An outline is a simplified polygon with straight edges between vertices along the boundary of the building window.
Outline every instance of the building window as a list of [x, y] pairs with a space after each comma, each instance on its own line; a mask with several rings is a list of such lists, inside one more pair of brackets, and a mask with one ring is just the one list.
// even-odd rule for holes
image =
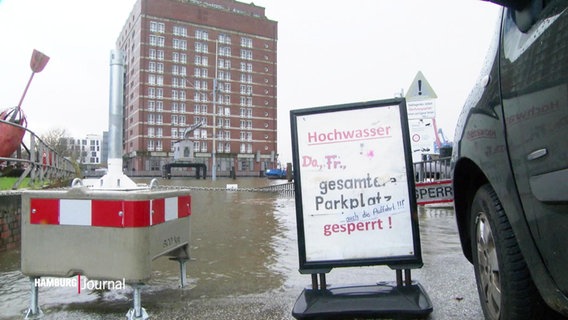
[[230, 57], [231, 55], [231, 47], [227, 46], [223, 46], [219, 47], [219, 56], [223, 56]]
[[158, 22], [154, 21], [151, 21], [150, 24], [150, 30], [151, 32], [164, 33], [165, 31], [165, 24], [163, 23]]
[[208, 45], [206, 43], [200, 42], [195, 42], [195, 52], [206, 53], [208, 53]]
[[250, 48], [254, 47], [252, 45], [252, 39], [250, 38], [245, 37], [241, 37], [241, 46], [243, 47]]
[[220, 35], [219, 33], [218, 39], [219, 43], [224, 44], [231, 44], [231, 37], [229, 35], [222, 33]]
[[185, 27], [179, 26], [174, 26], [173, 29], [173, 34], [177, 36], [187, 36], [187, 29]]
[[231, 67], [231, 61], [228, 59], [219, 59], [219, 62], [218, 67], [221, 69], [230, 69]]
[[204, 30], [196, 30], [195, 33], [195, 38], [199, 40], [208, 40], [208, 32]]
[[206, 56], [202, 56], [196, 55], [194, 61], [196, 65], [207, 66], [208, 66], [208, 57]]
[[240, 85], [240, 94], [247, 95], [252, 95], [252, 85]]
[[245, 49], [241, 49], [241, 59], [248, 60], [252, 60], [253, 56], [252, 55], [252, 50]]
[[241, 66], [240, 71], [245, 72], [252, 72], [252, 63], [249, 63], [241, 62]]
[[149, 38], [150, 45], [153, 46], [164, 47], [165, 45], [165, 37], [162, 36], [150, 35]]
[[174, 38], [172, 43], [173, 49], [187, 50], [187, 42], [186, 40]]
[[149, 38], [149, 44], [152, 46], [156, 46], [157, 44], [157, 36], [153, 35], [150, 35]]
[[250, 83], [254, 82], [252, 80], [252, 74], [244, 73], [242, 74], [241, 75], [241, 82], [246, 83]]
[[204, 78], [208, 77], [208, 69], [204, 68], [200, 68], [196, 67], [194, 70], [194, 76], [200, 78]]

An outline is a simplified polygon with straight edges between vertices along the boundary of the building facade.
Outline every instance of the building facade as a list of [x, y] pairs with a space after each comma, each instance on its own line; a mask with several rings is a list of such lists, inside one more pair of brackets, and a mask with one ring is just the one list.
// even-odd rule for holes
[[88, 134], [83, 138], [63, 138], [67, 141], [65, 143], [71, 158], [76, 159], [77, 163], [82, 167], [95, 169], [102, 165], [106, 165], [108, 158], [108, 132], [103, 132], [103, 135], [95, 134]]
[[194, 162], [205, 163], [210, 173], [215, 158], [216, 173], [221, 176], [228, 175], [232, 169], [239, 175], [255, 175], [275, 165], [277, 154], [277, 22], [267, 19], [264, 8], [231, 0], [138, 0], [125, 24], [117, 42], [117, 47], [124, 52], [126, 57], [124, 101], [124, 163], [127, 171], [159, 174], [163, 165], [173, 161], [173, 143], [183, 138], [184, 131], [193, 124], [202, 123], [201, 127], [193, 131], [189, 138], [193, 142]]

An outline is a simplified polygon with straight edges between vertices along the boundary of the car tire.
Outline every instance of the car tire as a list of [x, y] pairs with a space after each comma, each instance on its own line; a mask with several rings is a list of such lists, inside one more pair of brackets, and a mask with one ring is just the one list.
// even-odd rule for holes
[[490, 185], [486, 184], [477, 190], [471, 205], [471, 219], [470, 228], [473, 261], [478, 291], [482, 308], [486, 319], [502, 320], [541, 319], [547, 309], [532, 280], [526, 263], [520, 250], [519, 246], [508, 219], [494, 190]]

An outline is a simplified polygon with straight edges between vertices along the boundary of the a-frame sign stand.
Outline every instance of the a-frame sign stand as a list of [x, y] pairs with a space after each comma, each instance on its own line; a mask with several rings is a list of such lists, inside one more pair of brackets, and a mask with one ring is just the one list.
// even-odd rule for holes
[[[423, 287], [411, 278], [411, 270], [422, 266], [413, 170], [405, 99], [386, 100], [295, 110], [291, 111], [292, 140], [300, 273], [311, 275], [311, 285], [303, 290], [293, 307], [292, 314], [296, 319], [326, 318], [352, 318], [371, 317], [375, 318], [426, 317], [432, 312], [432, 304]], [[326, 276], [334, 267], [350, 267], [386, 265], [395, 270], [396, 281], [383, 281], [365, 285], [328, 285]]]
[[432, 312], [433, 308], [431, 301], [421, 284], [411, 279], [411, 269], [400, 270], [396, 269], [396, 281], [388, 281], [365, 285], [329, 286], [326, 280], [326, 273], [311, 274], [312, 285], [302, 291], [293, 308], [292, 315], [297, 319], [342, 318], [340, 319], [353, 318], [400, 318], [404, 317], [417, 318], [426, 317]]

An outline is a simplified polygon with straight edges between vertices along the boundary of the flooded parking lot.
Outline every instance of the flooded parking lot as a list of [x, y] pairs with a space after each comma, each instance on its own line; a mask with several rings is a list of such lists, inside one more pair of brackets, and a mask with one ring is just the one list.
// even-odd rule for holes
[[[296, 229], [295, 203], [293, 195], [260, 192], [193, 190], [190, 240], [191, 260], [187, 267], [188, 284], [184, 289], [179, 289], [179, 268], [177, 263], [159, 257], [152, 265], [152, 278], [142, 290], [142, 304], [153, 319], [293, 319], [291, 312], [295, 301], [303, 289], [310, 284], [310, 276], [299, 274]], [[432, 300], [434, 310], [429, 319], [483, 319], [476, 292], [473, 269], [461, 254], [453, 210], [449, 208], [420, 207], [419, 218], [424, 267], [413, 271], [413, 278], [421, 283]], [[46, 319], [123, 319], [132, 304], [132, 289], [101, 291], [84, 290], [79, 294], [75, 288], [62, 287], [58, 288], [39, 288], [39, 303]], [[19, 270], [20, 251], [0, 252], [0, 319], [21, 319], [30, 299], [30, 282]], [[386, 267], [347, 268], [334, 269], [327, 277], [329, 284], [371, 284], [376, 282], [394, 280], [395, 272]], [[239, 188], [255, 187], [284, 182], [254, 178], [241, 178], [236, 180], [224, 179], [212, 180], [176, 179], [159, 183], [182, 186], [223, 187], [227, 184], [238, 184]]]

